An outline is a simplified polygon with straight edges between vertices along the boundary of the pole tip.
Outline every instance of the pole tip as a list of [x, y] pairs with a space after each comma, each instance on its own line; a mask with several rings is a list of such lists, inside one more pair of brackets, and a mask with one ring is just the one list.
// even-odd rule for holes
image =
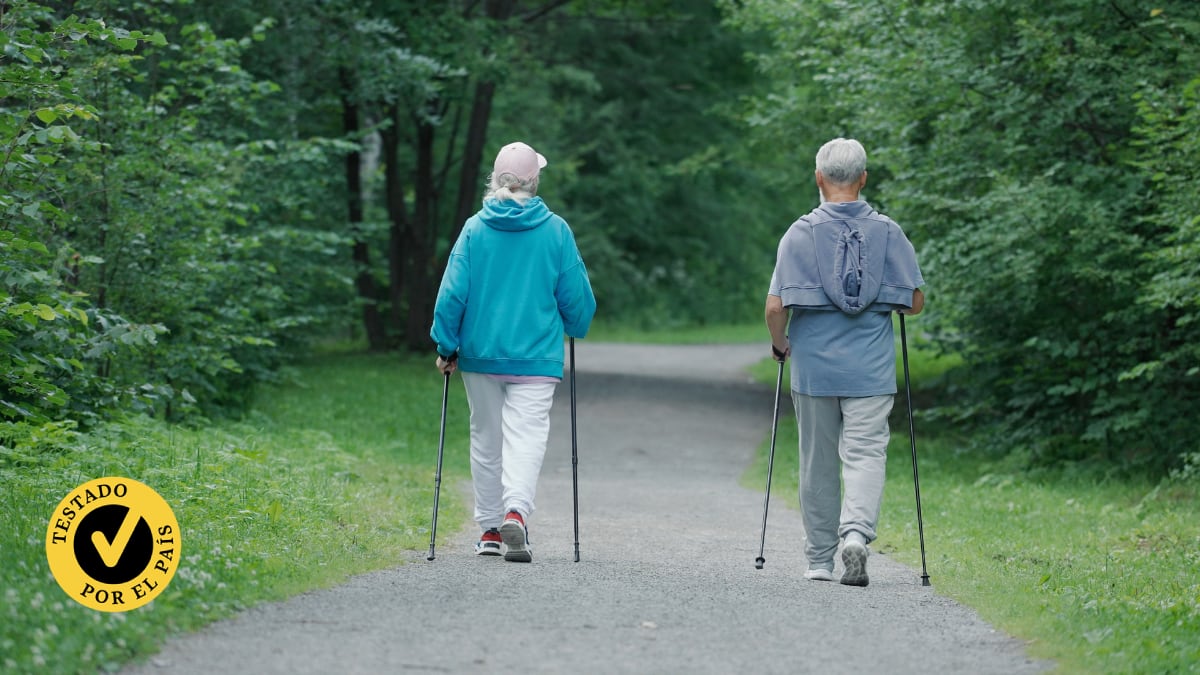
[[932, 585], [931, 584], [930, 578], [927, 574], [922, 576], [922, 586], [923, 586], [927, 587]]
[[765, 563], [765, 559], [761, 557], [755, 559], [755, 569], [763, 569]]

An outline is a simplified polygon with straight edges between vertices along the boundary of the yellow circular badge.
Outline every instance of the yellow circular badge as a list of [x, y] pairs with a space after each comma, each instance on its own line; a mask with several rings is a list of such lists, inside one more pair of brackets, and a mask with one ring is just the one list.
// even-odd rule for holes
[[47, 557], [52, 574], [62, 589], [77, 602], [95, 610], [113, 612], [132, 610], [149, 603], [167, 587], [177, 568], [180, 557], [180, 530], [171, 508], [153, 489], [135, 480], [119, 477], [94, 479], [77, 487], [60, 502], [50, 520], [46, 538]]

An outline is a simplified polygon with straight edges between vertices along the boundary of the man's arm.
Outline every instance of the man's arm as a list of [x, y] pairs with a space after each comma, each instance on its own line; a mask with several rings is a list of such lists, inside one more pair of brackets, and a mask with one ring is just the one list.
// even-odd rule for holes
[[[787, 336], [787, 327], [789, 319], [789, 312], [783, 304], [780, 296], [768, 295], [766, 300], [765, 311], [765, 319], [771, 338], [773, 350], [773, 357], [778, 361], [784, 361], [790, 353], [790, 348]], [[783, 354], [782, 358], [777, 354]]]
[[923, 310], [924, 302], [924, 293], [919, 289], [914, 289], [913, 294], [912, 306], [908, 309], [900, 309], [900, 313], [911, 316], [919, 314]]

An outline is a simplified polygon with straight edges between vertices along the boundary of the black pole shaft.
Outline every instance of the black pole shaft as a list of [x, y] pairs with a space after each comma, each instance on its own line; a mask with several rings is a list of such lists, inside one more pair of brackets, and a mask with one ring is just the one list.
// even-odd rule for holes
[[922, 569], [922, 586], [930, 586], [930, 578], [926, 568], [926, 559], [921, 501], [919, 482], [918, 464], [909, 367], [905, 321], [904, 314], [899, 314], [899, 321], [901, 332], [902, 353], [909, 427], [916, 505], [918, 522]]
[[574, 531], [575, 538], [574, 543], [574, 561], [578, 563], [580, 559], [579, 536], [579, 503], [578, 480], [578, 452], [576, 414], [576, 394], [575, 341], [573, 337], [569, 339], [570, 363], [570, 388], [572, 456]]
[[449, 382], [451, 375], [447, 371], [444, 375], [444, 384], [441, 408], [440, 430], [435, 479], [435, 489], [431, 529], [430, 548], [426, 559], [432, 562], [435, 558], [435, 548], [442, 468], [444, 451]]
[[773, 469], [773, 460], [775, 452], [777, 430], [782, 390], [782, 385], [785, 361], [780, 361], [778, 367], [770, 445], [766, 491], [764, 499], [763, 513], [759, 555], [754, 562], [757, 569], [762, 569], [765, 563], [764, 552], [770, 493]]

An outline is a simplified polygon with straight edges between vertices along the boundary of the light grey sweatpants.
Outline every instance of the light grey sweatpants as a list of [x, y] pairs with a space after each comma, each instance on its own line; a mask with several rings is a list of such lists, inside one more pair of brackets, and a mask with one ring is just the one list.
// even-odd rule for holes
[[556, 383], [507, 383], [484, 374], [462, 371], [470, 409], [470, 458], [475, 500], [475, 519], [483, 530], [500, 527], [508, 510], [516, 510], [527, 519], [533, 514], [536, 488], [546, 450], [550, 425], [549, 417], [556, 387]]
[[814, 397], [792, 392], [799, 433], [799, 496], [803, 522], [807, 537], [805, 550], [810, 566], [832, 570], [839, 540], [852, 531], [860, 532], [868, 543], [875, 539], [885, 479], [886, 451], [890, 436], [888, 417], [893, 405], [894, 395], [886, 395], [856, 398]]

